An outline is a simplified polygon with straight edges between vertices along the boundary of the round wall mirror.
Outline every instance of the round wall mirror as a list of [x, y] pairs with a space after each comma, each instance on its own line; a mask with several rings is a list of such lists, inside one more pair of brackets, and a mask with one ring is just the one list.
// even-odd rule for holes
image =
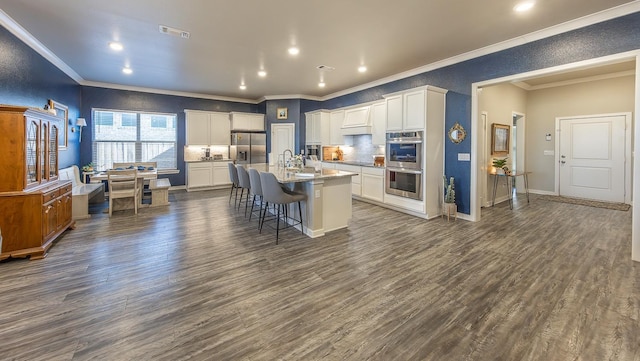
[[452, 142], [457, 144], [458, 143], [462, 142], [465, 138], [466, 136], [466, 132], [462, 126], [461, 126], [457, 121], [451, 129], [450, 129], [448, 134], [449, 138]]

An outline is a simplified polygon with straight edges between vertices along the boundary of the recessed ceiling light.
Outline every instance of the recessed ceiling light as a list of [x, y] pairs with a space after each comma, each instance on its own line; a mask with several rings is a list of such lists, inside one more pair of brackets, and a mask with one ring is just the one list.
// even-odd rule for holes
[[363, 73], [367, 71], [367, 67], [363, 65], [359, 67], [358, 66], [358, 71], [361, 73]]
[[299, 50], [300, 51], [297, 47], [291, 47], [288, 49], [288, 53], [291, 55], [295, 55], [299, 54]]
[[124, 67], [122, 70], [123, 73], [128, 74], [132, 74], [133, 72], [133, 70], [132, 69], [128, 67]]
[[261, 70], [259, 71], [258, 72], [258, 76], [262, 77], [266, 77], [267, 73], [265, 70]]
[[514, 7], [514, 11], [519, 12], [525, 12], [533, 8], [533, 7], [535, 3], [534, 1], [527, 1], [518, 4]]
[[321, 83], [318, 83], [318, 86], [321, 88], [323, 88], [327, 85], [323, 82], [319, 82]]
[[245, 89], [247, 88], [245, 84], [241, 84], [239, 87], [239, 89], [243, 90], [247, 90]]
[[109, 46], [112, 50], [116, 51], [120, 51], [123, 50], [123, 45], [121, 43], [117, 42], [109, 42]]

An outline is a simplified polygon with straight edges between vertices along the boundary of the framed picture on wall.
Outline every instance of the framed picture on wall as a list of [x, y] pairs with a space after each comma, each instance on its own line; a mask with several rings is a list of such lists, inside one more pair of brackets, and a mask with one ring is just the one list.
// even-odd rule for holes
[[288, 108], [277, 108], [277, 119], [287, 119], [288, 117]]
[[492, 138], [491, 142], [492, 146], [492, 155], [508, 155], [509, 153], [510, 126], [501, 124], [494, 123], [492, 126]]
[[68, 124], [69, 120], [68, 115], [68, 107], [56, 101], [49, 99], [49, 108], [55, 110], [55, 113], [58, 118], [61, 118], [61, 128], [58, 135], [58, 148], [61, 150], [66, 150], [68, 145], [67, 140]]

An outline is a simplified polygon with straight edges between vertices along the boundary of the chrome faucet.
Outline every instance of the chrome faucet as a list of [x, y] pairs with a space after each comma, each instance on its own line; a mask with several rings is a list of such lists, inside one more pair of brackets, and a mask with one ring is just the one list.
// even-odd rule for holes
[[283, 161], [286, 168], [287, 164], [287, 160], [285, 155], [287, 151], [288, 152], [290, 153], [290, 160], [293, 156], [293, 154], [292, 150], [288, 149], [285, 149], [282, 154], [283, 158]]

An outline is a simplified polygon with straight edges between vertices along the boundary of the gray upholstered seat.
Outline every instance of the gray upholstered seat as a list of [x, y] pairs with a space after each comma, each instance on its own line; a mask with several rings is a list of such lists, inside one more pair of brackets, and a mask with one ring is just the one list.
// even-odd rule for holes
[[239, 183], [239, 180], [237, 170], [235, 164], [231, 163], [228, 163], [229, 174], [232, 185], [230, 193], [229, 203], [230, 203], [233, 193], [234, 189], [236, 191], [235, 204], [237, 204], [237, 191]]
[[[238, 183], [238, 188], [240, 188], [241, 192], [240, 198], [238, 204], [238, 210], [244, 200], [245, 203], [245, 217], [248, 207], [248, 202], [250, 194], [251, 184], [249, 175], [244, 167], [240, 165], [241, 166], [236, 166], [237, 171]], [[246, 189], [246, 197], [243, 195]], [[245, 197], [245, 199], [242, 198]]]
[[[296, 222], [300, 224], [302, 234], [304, 234], [301, 207], [301, 201], [306, 200], [306, 194], [295, 192], [285, 192], [278, 181], [274, 174], [266, 172], [261, 172], [260, 176], [263, 199], [267, 208], [270, 203], [277, 206], [276, 227], [276, 244], [278, 244], [279, 236], [281, 212], [285, 214], [285, 226], [288, 226], [288, 220], [286, 206], [292, 203], [298, 202], [299, 217], [299, 221]], [[262, 228], [266, 214], [266, 207], [261, 220], [260, 231]]]
[[[260, 176], [259, 172], [255, 169], [252, 168], [248, 170], [250, 180], [251, 188], [251, 192], [253, 195], [250, 213], [249, 214], [249, 221], [251, 218], [256, 201], [256, 198], [258, 198], [260, 208], [259, 209], [258, 213], [261, 214], [263, 206], [264, 201], [263, 200], [263, 195]], [[260, 216], [259, 219], [260, 222]]]

